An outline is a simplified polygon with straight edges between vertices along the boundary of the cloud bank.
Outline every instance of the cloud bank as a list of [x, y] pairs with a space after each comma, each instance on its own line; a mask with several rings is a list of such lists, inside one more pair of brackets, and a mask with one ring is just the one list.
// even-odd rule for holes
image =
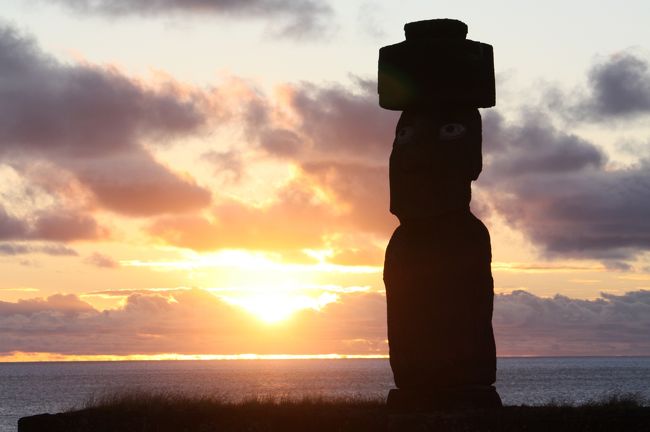
[[499, 355], [557, 355], [561, 356], [582, 355], [647, 355], [650, 351], [650, 291], [642, 290], [619, 295], [602, 293], [600, 299], [592, 300], [574, 299], [560, 295], [550, 298], [541, 298], [523, 291], [516, 291], [510, 294], [496, 295], [495, 302], [494, 325]]
[[[396, 224], [395, 219], [388, 211], [388, 174], [387, 163], [397, 114], [377, 108], [376, 89], [372, 82], [355, 79], [350, 87], [335, 85], [316, 86], [309, 83], [283, 86], [276, 100], [252, 89], [248, 92], [240, 115], [247, 137], [262, 157], [295, 167], [294, 178], [278, 189], [273, 200], [264, 206], [255, 206], [232, 199], [222, 199], [211, 207], [211, 216], [170, 216], [159, 218], [150, 226], [150, 233], [158, 239], [173, 245], [200, 250], [239, 248], [273, 251], [283, 250], [295, 254], [306, 248], [328, 248], [334, 251], [331, 261], [374, 265], [383, 262], [384, 241]], [[230, 152], [212, 152], [204, 156], [218, 169], [235, 178], [245, 176], [245, 163]]]
[[[0, 211], [0, 238], [9, 241], [28, 240], [69, 241], [106, 237], [106, 228], [97, 226], [92, 212], [98, 210], [145, 219], [146, 232], [156, 241], [201, 251], [228, 248], [297, 251], [307, 248], [331, 248], [334, 260], [380, 265], [382, 246], [397, 221], [388, 212], [387, 160], [398, 114], [378, 108], [375, 82], [356, 78], [348, 85], [302, 83], [284, 86], [271, 98], [248, 83], [238, 82], [236, 111], [230, 112], [219, 107], [230, 106], [227, 92], [185, 88], [170, 82], [153, 90], [111, 68], [63, 64], [40, 51], [34, 42], [6, 26], [0, 32], [0, 76], [6, 84], [0, 90], [0, 156], [33, 184], [49, 192], [60, 205], [36, 210], [27, 218], [17, 217], [8, 206]], [[557, 119], [572, 116], [587, 121], [633, 119], [650, 111], [650, 74], [647, 61], [631, 53], [623, 53], [594, 65], [587, 75], [587, 91], [562, 94], [563, 104], [547, 109], [558, 100], [549, 92], [540, 106], [524, 108], [511, 120], [494, 110], [483, 111], [485, 170], [478, 182], [477, 207], [492, 209], [537, 245], [546, 258], [602, 259], [609, 267], [622, 268], [650, 248], [650, 161], [642, 159], [625, 167], [612, 166], [603, 148], [559, 125]], [[220, 121], [243, 128], [244, 146], [259, 158], [293, 166], [295, 175], [262, 204], [253, 204], [208, 190], [194, 179], [160, 163], [143, 145], [143, 140], [162, 145], [171, 140], [198, 134], [208, 125]], [[231, 148], [204, 153], [203, 160], [235, 184], [248, 175], [245, 154]], [[168, 7], [168, 3], [135, 3], [133, 8]], [[106, 8], [108, 3], [77, 3], [78, 7]]]
[[36, 208], [28, 215], [19, 217], [6, 208], [0, 209], [0, 238], [4, 240], [45, 240], [65, 242], [84, 239], [106, 238], [108, 231], [96, 224], [92, 211], [98, 208], [128, 216], [145, 216], [193, 211], [209, 205], [212, 194], [188, 176], [181, 176], [159, 162], [143, 147], [143, 141], [155, 141], [159, 146], [175, 138], [199, 133], [209, 120], [206, 112], [211, 94], [194, 91], [184, 91], [170, 82], [158, 89], [150, 89], [109, 67], [62, 63], [43, 53], [33, 41], [10, 27], [2, 25], [0, 31], [0, 161], [10, 167], [34, 188], [38, 188], [49, 195], [54, 204], [44, 208]]
[[[14, 303], [0, 301], [0, 353], [6, 354], [16, 351], [90, 355], [97, 354], [116, 355], [169, 353], [192, 354], [232, 354], [247, 353], [270, 354], [387, 354], [385, 297], [374, 293], [355, 293], [341, 294], [340, 301], [327, 305], [321, 311], [307, 310], [296, 313], [290, 320], [271, 326], [264, 325], [242, 310], [228, 304], [206, 291], [194, 289], [163, 292], [142, 292], [129, 294], [123, 307], [100, 312], [74, 295], [56, 295], [43, 299], [20, 300]], [[603, 294], [596, 300], [581, 300], [558, 295], [552, 298], [543, 298], [521, 291], [495, 296], [494, 325], [499, 355], [636, 355], [650, 355], [650, 291], [638, 291], [621, 294]]]
[[[650, 171], [646, 159], [624, 168], [612, 168], [604, 151], [593, 142], [556, 125], [554, 117], [572, 114], [577, 106], [590, 107], [589, 119], [596, 115], [615, 119], [638, 112], [645, 105], [616, 93], [630, 103], [610, 112], [597, 107], [613, 105], [606, 86], [635, 85], [634, 96], [642, 95], [650, 81], [642, 59], [627, 54], [595, 65], [589, 73], [590, 92], [576, 99], [566, 98], [568, 104], [562, 112], [551, 112], [542, 107], [522, 108], [516, 120], [508, 120], [495, 109], [483, 112], [485, 169], [477, 184], [483, 201], [474, 203], [477, 207], [490, 208], [527, 236], [547, 258], [597, 259], [614, 268], [625, 268], [628, 262], [650, 248]], [[335, 234], [351, 236], [353, 232], [384, 238], [389, 236], [395, 220], [388, 212], [387, 160], [397, 114], [379, 109], [376, 103], [376, 87], [373, 82], [356, 79], [352, 86], [303, 84], [284, 87], [279, 99], [271, 99], [258, 92], [248, 100], [243, 116], [248, 137], [268, 156], [298, 167], [296, 179], [279, 192], [273, 205], [258, 208], [232, 203], [214, 207], [214, 220], [162, 219], [153, 224], [152, 234], [170, 243], [204, 250], [223, 247], [272, 247], [272, 243], [252, 245], [250, 226], [265, 227], [260, 231], [278, 233], [277, 245], [298, 246], [299, 240], [270, 221], [291, 220], [296, 222], [295, 232], [304, 237], [304, 247], [314, 247], [319, 240]], [[191, 224], [200, 223], [208, 236], [200, 238], [198, 232], [191, 233]], [[374, 246], [366, 242], [359, 249], [370, 251]], [[236, 174], [241, 175], [242, 163], [238, 160]], [[633, 82], [626, 81], [633, 72], [637, 79]], [[376, 259], [381, 262], [379, 254], [367, 253]], [[310, 221], [306, 227], [301, 225], [305, 219]], [[192, 241], [190, 237], [200, 239], [200, 244]]]
[[491, 205], [513, 226], [522, 231], [551, 258], [556, 257], [599, 259], [611, 264], [629, 259], [650, 248], [650, 178], [649, 161], [643, 160], [625, 168], [613, 169], [606, 166], [607, 158], [597, 146], [575, 135], [558, 130], [543, 113], [526, 113], [518, 123], [509, 124], [497, 113], [491, 112], [485, 115], [485, 145], [489, 161], [478, 184], [486, 191]]

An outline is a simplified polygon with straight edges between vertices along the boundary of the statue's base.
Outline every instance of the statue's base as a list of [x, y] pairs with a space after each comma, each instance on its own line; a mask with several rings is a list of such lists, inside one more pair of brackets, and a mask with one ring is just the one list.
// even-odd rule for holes
[[401, 389], [391, 389], [388, 395], [387, 404], [388, 412], [399, 413], [419, 412], [423, 413], [439, 411], [478, 409], [496, 409], [502, 407], [501, 399], [494, 386], [463, 386], [459, 387], [433, 389], [428, 391]]

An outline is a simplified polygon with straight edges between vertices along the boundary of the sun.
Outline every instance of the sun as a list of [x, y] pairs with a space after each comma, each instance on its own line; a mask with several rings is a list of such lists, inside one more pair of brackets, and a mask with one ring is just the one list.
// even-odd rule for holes
[[298, 311], [308, 309], [319, 310], [328, 304], [338, 300], [338, 295], [328, 292], [324, 292], [317, 296], [312, 296], [297, 294], [289, 292], [272, 292], [267, 294], [261, 293], [256, 293], [233, 297], [223, 297], [227, 302], [240, 307], [253, 315], [261, 321], [268, 324], [275, 324], [289, 319], [292, 315]]

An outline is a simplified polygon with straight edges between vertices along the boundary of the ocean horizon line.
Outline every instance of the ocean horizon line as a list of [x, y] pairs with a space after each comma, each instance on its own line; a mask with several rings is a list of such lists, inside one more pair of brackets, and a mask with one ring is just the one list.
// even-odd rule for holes
[[[141, 362], [149, 361], [153, 362], [176, 361], [231, 361], [246, 360], [250, 361], [261, 360], [366, 360], [389, 360], [389, 354], [340, 354], [336, 353], [318, 354], [256, 354], [252, 353], [236, 354], [183, 354], [167, 353], [163, 354], [99, 355], [65, 355], [46, 353], [15, 353], [10, 356], [0, 357], [0, 364], [21, 363], [47, 363], [102, 362]], [[496, 357], [502, 359], [547, 358], [648, 358], [650, 355], [596, 355], [587, 354], [583, 355], [499, 355]]]

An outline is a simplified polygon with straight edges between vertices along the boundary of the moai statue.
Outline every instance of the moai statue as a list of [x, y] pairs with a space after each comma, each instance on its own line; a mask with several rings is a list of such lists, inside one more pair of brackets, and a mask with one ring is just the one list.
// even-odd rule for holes
[[495, 86], [492, 46], [466, 39], [467, 26], [458, 20], [436, 19], [405, 24], [406, 41], [380, 48], [378, 86], [380, 107], [403, 111], [398, 122], [390, 162], [390, 211], [398, 217], [400, 225], [394, 233], [386, 250], [384, 277], [387, 298], [390, 362], [397, 388], [391, 391], [388, 398], [389, 408], [400, 410], [431, 410], [500, 407], [501, 401], [494, 387], [496, 368], [496, 351], [491, 321], [493, 308], [493, 280], [491, 274], [491, 249], [488, 229], [470, 212], [471, 182], [477, 179], [482, 169], [482, 124], [478, 108], [495, 106]]

